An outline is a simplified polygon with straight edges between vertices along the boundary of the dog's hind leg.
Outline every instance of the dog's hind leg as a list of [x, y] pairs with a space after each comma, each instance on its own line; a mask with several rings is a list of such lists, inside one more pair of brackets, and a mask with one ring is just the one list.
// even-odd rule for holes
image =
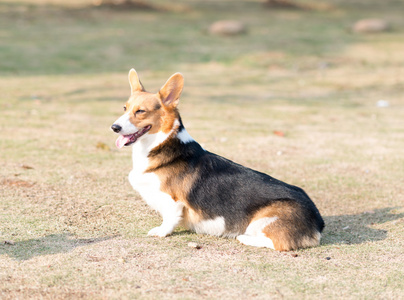
[[237, 240], [238, 240], [243, 244], [251, 246], [260, 247], [264, 247], [272, 249], [275, 249], [274, 245], [271, 239], [266, 236], [263, 232], [263, 229], [268, 225], [274, 222], [279, 218], [275, 217], [265, 217], [252, 222], [247, 228], [244, 234], [237, 236]]
[[264, 247], [272, 249], [275, 249], [274, 245], [271, 239], [263, 235], [261, 236], [242, 235], [238, 235], [240, 236], [237, 236], [237, 240], [241, 242], [242, 244], [251, 246], [260, 247]]

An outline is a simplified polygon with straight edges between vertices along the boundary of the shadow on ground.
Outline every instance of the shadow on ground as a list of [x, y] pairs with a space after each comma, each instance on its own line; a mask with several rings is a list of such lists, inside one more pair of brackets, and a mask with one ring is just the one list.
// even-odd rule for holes
[[322, 244], [328, 245], [331, 244], [359, 244], [367, 242], [383, 240], [387, 238], [388, 231], [387, 230], [372, 228], [372, 226], [375, 226], [389, 222], [399, 221], [399, 219], [404, 218], [404, 213], [399, 213], [397, 212], [403, 208], [400, 207], [393, 207], [389, 208], [384, 208], [353, 215], [325, 216], [324, 219], [326, 226], [322, 236]]
[[0, 255], [6, 254], [11, 257], [17, 260], [28, 260], [37, 256], [48, 255], [60, 253], [67, 253], [79, 247], [104, 241], [114, 238], [114, 236], [84, 239], [74, 239], [68, 234], [53, 234], [40, 238], [21, 241], [11, 244], [4, 242], [0, 245]]
[[[403, 207], [393, 207], [374, 210], [354, 215], [325, 216], [324, 218], [326, 225], [323, 235], [322, 242], [323, 245], [339, 244], [358, 244], [379, 241], [386, 239], [388, 234], [388, 230], [373, 228], [371, 227], [390, 222], [401, 222], [404, 217], [404, 213], [398, 213]], [[87, 245], [101, 242], [115, 238], [117, 236], [110, 236], [98, 238], [80, 239], [73, 238], [68, 234], [53, 234], [40, 238], [16, 242], [12, 244], [3, 242], [0, 246], [0, 256], [5, 254], [10, 257], [20, 261], [27, 260], [37, 256], [47, 255], [70, 252], [76, 248]], [[175, 232], [174, 235], [181, 235], [190, 234], [190, 231], [185, 231]]]

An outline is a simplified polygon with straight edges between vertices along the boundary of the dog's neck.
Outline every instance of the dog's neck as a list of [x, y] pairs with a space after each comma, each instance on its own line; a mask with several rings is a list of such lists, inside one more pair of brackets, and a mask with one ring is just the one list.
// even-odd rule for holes
[[180, 148], [183, 149], [181, 145], [192, 143], [197, 148], [199, 148], [204, 151], [200, 146], [188, 133], [184, 127], [180, 119], [175, 121], [173, 127], [168, 133], [159, 132], [155, 134], [147, 134], [132, 145], [132, 149], [133, 169], [141, 173], [148, 172], [158, 167], [176, 159], [177, 156], [181, 155], [181, 151]]
[[147, 134], [141, 137], [138, 141], [134, 143], [132, 147], [132, 151], [133, 169], [139, 170], [143, 170], [143, 171], [147, 169], [149, 152], [158, 147], [164, 143], [169, 137], [173, 135], [177, 135], [178, 131], [181, 129], [183, 129], [179, 132], [186, 131], [181, 122], [181, 120], [175, 120], [172, 129], [167, 133], [160, 131], [154, 134]]

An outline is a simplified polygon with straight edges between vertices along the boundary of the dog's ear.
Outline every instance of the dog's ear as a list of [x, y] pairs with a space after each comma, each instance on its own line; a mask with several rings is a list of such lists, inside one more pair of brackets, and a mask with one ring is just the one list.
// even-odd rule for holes
[[128, 77], [131, 88], [131, 92], [132, 94], [135, 92], [140, 91], [144, 91], [144, 88], [142, 84], [139, 79], [139, 77], [136, 71], [132, 68], [129, 72], [129, 73]]
[[158, 93], [163, 104], [164, 105], [169, 107], [173, 107], [175, 108], [178, 104], [179, 100], [183, 87], [184, 83], [184, 79], [182, 74], [180, 73], [175, 73], [175, 74], [171, 76], [160, 90]]

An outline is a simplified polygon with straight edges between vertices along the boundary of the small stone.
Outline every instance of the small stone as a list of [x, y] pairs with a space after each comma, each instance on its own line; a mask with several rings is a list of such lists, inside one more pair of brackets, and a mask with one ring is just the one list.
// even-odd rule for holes
[[221, 20], [223, 21], [218, 21], [210, 25], [210, 26], [208, 30], [209, 33], [215, 35], [225, 35], [229, 36], [242, 34], [246, 32], [246, 27], [242, 22], [233, 20]]
[[377, 107], [381, 108], [385, 108], [390, 106], [389, 102], [385, 100], [378, 100], [376, 106], [377, 104]]
[[21, 168], [29, 170], [30, 169], [35, 169], [33, 167], [28, 165], [23, 164], [22, 163]]
[[324, 259], [328, 260], [331, 260], [331, 257], [327, 257]]
[[294, 253], [292, 253], [291, 256], [294, 257], [298, 257], [298, 254]]
[[382, 19], [378, 19], [374, 18], [376, 19], [363, 19], [356, 22], [352, 27], [352, 31], [356, 33], [375, 33], [384, 32], [388, 30], [389, 30], [390, 26], [387, 21], [386, 21]]
[[10, 245], [15, 245], [15, 242], [11, 240], [7, 240], [3, 242], [5, 243], [3, 244]]
[[202, 247], [200, 245], [195, 242], [189, 242], [188, 244], [188, 248], [189, 247], [197, 249], [199, 249]]

